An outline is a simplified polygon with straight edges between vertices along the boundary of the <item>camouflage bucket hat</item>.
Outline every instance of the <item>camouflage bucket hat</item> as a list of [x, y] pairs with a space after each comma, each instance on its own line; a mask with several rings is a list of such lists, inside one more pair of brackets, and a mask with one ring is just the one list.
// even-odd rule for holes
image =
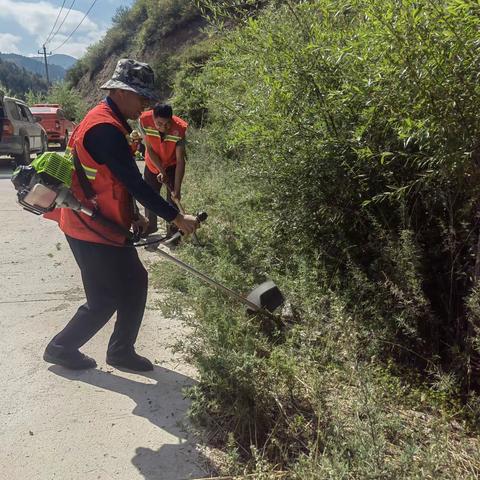
[[131, 91], [156, 102], [157, 98], [154, 92], [154, 73], [152, 69], [148, 64], [139, 62], [132, 59], [120, 59], [118, 62], [114, 72], [112, 78], [100, 87], [102, 89], [118, 89]]

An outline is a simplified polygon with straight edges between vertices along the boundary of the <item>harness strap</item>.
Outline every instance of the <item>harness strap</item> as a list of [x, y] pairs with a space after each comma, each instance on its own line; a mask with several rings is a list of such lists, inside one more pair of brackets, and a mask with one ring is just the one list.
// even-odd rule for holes
[[91, 201], [95, 204], [95, 200], [96, 194], [89, 180], [88, 179], [85, 171], [81, 164], [75, 149], [73, 149], [72, 153], [73, 161], [75, 169], [81, 188], [87, 199]]

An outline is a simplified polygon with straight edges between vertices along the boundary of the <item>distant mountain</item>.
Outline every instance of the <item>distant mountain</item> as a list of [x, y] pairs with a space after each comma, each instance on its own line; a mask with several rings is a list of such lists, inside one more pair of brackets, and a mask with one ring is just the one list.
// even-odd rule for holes
[[[21, 55], [10, 53], [0, 53], [0, 59], [9, 62], [14, 63], [18, 66], [32, 73], [44, 76], [45, 74], [45, 69], [43, 61], [41, 63], [35, 58], [26, 57]], [[49, 70], [49, 76], [51, 81], [59, 81], [64, 79], [66, 73], [66, 69], [62, 67], [51, 63], [49, 58], [48, 60]], [[58, 55], [59, 57], [63, 57], [63, 55]]]
[[[54, 65], [59, 66], [67, 70], [73, 66], [77, 61], [77, 59], [68, 55], [60, 54], [55, 54], [48, 57], [48, 65]], [[43, 63], [45, 61], [41, 55], [40, 57], [31, 57], [34, 59], [39, 61]]]
[[37, 93], [46, 93], [48, 89], [48, 86], [44, 78], [37, 74], [32, 73], [21, 67], [9, 61], [4, 61], [0, 59], [0, 84], [5, 87], [7, 92], [13, 95], [23, 98], [28, 91], [31, 90]]

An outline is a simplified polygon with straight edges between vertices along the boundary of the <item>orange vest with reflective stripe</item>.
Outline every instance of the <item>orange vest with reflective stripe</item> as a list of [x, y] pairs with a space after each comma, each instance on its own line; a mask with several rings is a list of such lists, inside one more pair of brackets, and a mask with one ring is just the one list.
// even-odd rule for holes
[[[96, 205], [102, 215], [112, 221], [128, 230], [131, 226], [133, 219], [133, 199], [125, 187], [113, 175], [107, 166], [97, 163], [86, 150], [83, 143], [86, 133], [93, 127], [100, 124], [110, 124], [115, 126], [127, 137], [128, 132], [122, 123], [115, 115], [106, 102], [103, 102], [90, 111], [78, 126], [69, 143], [69, 148], [75, 150], [96, 195], [95, 200]], [[78, 213], [87, 226], [80, 221], [74, 212], [63, 207], [60, 211], [59, 227], [69, 236], [78, 239], [91, 242], [113, 245], [125, 245], [126, 236], [100, 224], [83, 213]], [[76, 172], [74, 172], [71, 189], [76, 198], [87, 208], [93, 209], [94, 205], [86, 198], [78, 180]]]
[[[189, 123], [174, 115], [171, 120], [172, 124], [171, 128], [165, 134], [162, 140], [160, 133], [154, 124], [153, 109], [142, 114], [140, 118], [140, 124], [145, 133], [145, 137], [155, 153], [158, 155], [163, 168], [167, 168], [176, 164], [176, 146], [177, 142], [185, 138], [185, 134]], [[145, 153], [145, 164], [152, 173], [158, 174], [159, 170], [153, 163], [148, 153], [148, 148]]]

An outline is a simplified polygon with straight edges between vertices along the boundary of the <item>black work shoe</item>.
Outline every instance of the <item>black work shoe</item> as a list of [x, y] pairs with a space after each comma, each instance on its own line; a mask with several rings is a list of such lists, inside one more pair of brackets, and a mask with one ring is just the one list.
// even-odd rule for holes
[[106, 363], [111, 366], [124, 368], [135, 371], [151, 371], [154, 369], [153, 365], [150, 360], [133, 352], [120, 356], [115, 356], [107, 354]]
[[77, 350], [71, 351], [67, 351], [62, 347], [51, 343], [46, 347], [43, 358], [46, 362], [62, 366], [69, 369], [76, 370], [95, 368], [97, 365], [94, 359], [85, 355]]

